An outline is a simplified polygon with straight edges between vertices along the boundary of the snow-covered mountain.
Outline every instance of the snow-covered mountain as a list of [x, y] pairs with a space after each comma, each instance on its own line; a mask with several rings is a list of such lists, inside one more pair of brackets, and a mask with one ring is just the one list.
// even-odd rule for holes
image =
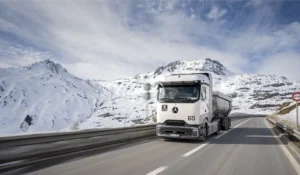
[[[46, 131], [55, 131], [105, 127], [112, 127], [129, 126], [138, 124], [151, 123], [151, 115], [155, 114], [156, 96], [156, 83], [167, 75], [175, 73], [194, 73], [202, 71], [210, 71], [213, 75], [214, 89], [225, 93], [233, 98], [233, 109], [232, 113], [238, 112], [244, 113], [267, 114], [279, 107], [282, 103], [291, 101], [291, 94], [296, 91], [300, 91], [300, 82], [293, 82], [284, 77], [272, 75], [246, 74], [233, 73], [219, 62], [208, 58], [206, 59], [191, 61], [176, 61], [169, 64], [158, 68], [150, 73], [140, 74], [130, 78], [112, 81], [94, 80], [84, 81], [70, 74], [63, 67], [48, 60], [44, 61], [25, 67], [17, 69], [13, 68], [7, 69], [0, 69], [0, 119], [1, 133], [37, 132]], [[151, 83], [153, 86], [151, 91], [152, 97], [148, 102], [143, 99], [143, 83]], [[147, 111], [145, 110], [148, 105]]]
[[[291, 101], [291, 94], [300, 89], [300, 82], [293, 82], [282, 76], [253, 74], [240, 74], [231, 72], [219, 62], [208, 58], [207, 59], [191, 61], [176, 61], [164, 66], [158, 68], [154, 71], [149, 73], [136, 75], [137, 76], [131, 78], [112, 81], [93, 81], [92, 83], [101, 85], [115, 92], [115, 98], [105, 101], [96, 113], [84, 123], [79, 126], [83, 128], [102, 126], [118, 126], [147, 123], [151, 122], [150, 115], [155, 112], [156, 98], [156, 92], [157, 94], [155, 83], [161, 80], [164, 76], [175, 73], [194, 73], [204, 71], [212, 72], [213, 76], [214, 89], [222, 92], [233, 98], [233, 113], [267, 114], [279, 107], [282, 103]], [[147, 82], [153, 84], [152, 92], [152, 98], [149, 102], [148, 115], [146, 116], [145, 106], [147, 102], [142, 98], [144, 90], [143, 89], [143, 84]]]
[[82, 80], [70, 74], [60, 65], [47, 60], [24, 67], [18, 68], [0, 69], [0, 125], [2, 134], [7, 134], [24, 132], [33, 133], [31, 132], [52, 131], [57, 131], [71, 126], [77, 123], [79, 124], [87, 120], [97, 109], [104, 99], [111, 97], [111, 92], [104, 87], [92, 85], [89, 81]]

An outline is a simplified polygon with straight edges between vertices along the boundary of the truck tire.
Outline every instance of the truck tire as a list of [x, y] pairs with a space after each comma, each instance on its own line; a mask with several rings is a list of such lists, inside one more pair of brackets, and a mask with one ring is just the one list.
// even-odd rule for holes
[[[208, 133], [208, 131], [207, 124], [206, 124], [201, 128], [203, 129], [199, 129], [199, 135], [198, 140], [201, 141], [205, 141], [207, 137]], [[200, 134], [201, 132], [201, 136]]]
[[231, 120], [228, 116], [227, 118], [227, 130], [229, 130], [231, 126]]
[[216, 130], [215, 135], [219, 135], [221, 128], [221, 124], [219, 120], [217, 127], [217, 132]]
[[226, 121], [226, 130], [229, 130], [230, 125], [229, 127], [229, 121], [227, 116]]
[[223, 120], [225, 120], [224, 123], [224, 129], [225, 131], [229, 129], [230, 127], [230, 121], [228, 117], [227, 117]]

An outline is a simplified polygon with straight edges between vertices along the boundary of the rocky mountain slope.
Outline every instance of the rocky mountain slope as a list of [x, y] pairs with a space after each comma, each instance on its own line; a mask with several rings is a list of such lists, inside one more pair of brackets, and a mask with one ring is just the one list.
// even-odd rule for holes
[[[156, 83], [160, 81], [164, 76], [175, 73], [194, 73], [204, 71], [212, 72], [214, 85], [214, 89], [225, 93], [233, 98], [233, 109], [232, 113], [246, 113], [267, 114], [279, 107], [282, 103], [291, 101], [291, 94], [295, 91], [300, 91], [300, 82], [293, 82], [284, 77], [272, 75], [246, 74], [240, 74], [231, 72], [219, 62], [211, 59], [202, 59], [204, 60], [186, 61], [176, 61], [164, 66], [158, 68], [152, 72], [143, 74], [139, 74], [130, 78], [111, 81], [90, 80], [88, 81], [80, 79], [70, 74], [63, 67], [48, 60], [21, 68], [0, 69], [0, 119], [1, 133], [7, 134], [24, 132], [28, 133], [35, 132], [62, 131], [80, 129], [93, 128], [130, 126], [138, 124], [151, 123], [151, 115], [155, 114], [156, 96]], [[148, 102], [143, 99], [143, 83], [151, 83], [153, 86], [151, 91], [152, 97]]]
[[1, 134], [7, 134], [25, 132], [29, 133], [38, 132], [58, 131], [71, 126], [75, 123], [79, 124], [85, 121], [93, 114], [104, 99], [111, 97], [111, 92], [105, 88], [100, 86], [95, 86], [88, 82], [89, 81], [82, 80], [70, 74], [60, 65], [47, 60], [21, 68], [0, 69], [0, 120]]

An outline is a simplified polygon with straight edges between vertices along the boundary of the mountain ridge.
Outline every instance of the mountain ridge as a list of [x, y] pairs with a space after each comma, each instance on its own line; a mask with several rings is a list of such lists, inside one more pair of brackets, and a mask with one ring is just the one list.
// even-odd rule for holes
[[98, 105], [100, 105], [105, 98], [110, 98], [111, 92], [100, 86], [94, 86], [86, 80], [80, 79], [68, 73], [67, 70], [60, 65], [48, 60], [43, 61], [19, 68], [7, 69], [2, 69], [0, 76], [0, 119], [1, 133], [20, 133], [25, 132], [29, 133], [36, 132], [42, 132], [59, 131], [62, 129], [70, 127], [74, 122], [82, 123], [96, 111]]
[[[214, 89], [222, 92], [230, 96], [233, 100], [233, 113], [267, 114], [279, 107], [282, 103], [289, 102], [291, 93], [300, 89], [300, 81], [289, 81], [286, 77], [274, 75], [239, 73], [233, 73], [219, 62], [208, 58], [207, 59], [188, 61], [175, 61], [160, 67], [151, 72], [139, 74], [133, 77], [111, 81], [103, 80], [83, 80], [69, 73], [64, 67], [50, 60], [46, 60], [19, 68], [0, 69], [0, 124], [3, 133], [25, 133], [52, 131], [65, 131], [78, 129], [130, 126], [140, 124], [151, 123], [151, 116], [155, 115], [156, 107], [156, 85], [151, 89], [152, 97], [148, 102], [143, 99], [143, 83], [149, 83], [154, 84], [162, 80], [166, 76], [175, 73], [195, 73], [203, 71], [208, 71], [213, 73], [213, 79]], [[149, 108], [147, 117], [145, 109], [148, 103]]]

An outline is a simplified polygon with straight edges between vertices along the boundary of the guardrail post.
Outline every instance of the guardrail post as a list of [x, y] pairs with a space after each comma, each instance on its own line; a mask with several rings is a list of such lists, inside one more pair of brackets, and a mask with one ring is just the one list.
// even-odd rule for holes
[[298, 116], [298, 102], [296, 102], [296, 118], [297, 126], [297, 130], [299, 130]]
[[151, 97], [151, 93], [149, 92], [151, 88], [151, 84], [149, 83], [145, 83], [144, 86], [145, 93], [144, 94], [144, 98], [146, 102], [145, 110], [145, 114], [146, 116], [144, 117], [148, 118], [149, 114], [148, 113], [149, 104], [148, 104]]

